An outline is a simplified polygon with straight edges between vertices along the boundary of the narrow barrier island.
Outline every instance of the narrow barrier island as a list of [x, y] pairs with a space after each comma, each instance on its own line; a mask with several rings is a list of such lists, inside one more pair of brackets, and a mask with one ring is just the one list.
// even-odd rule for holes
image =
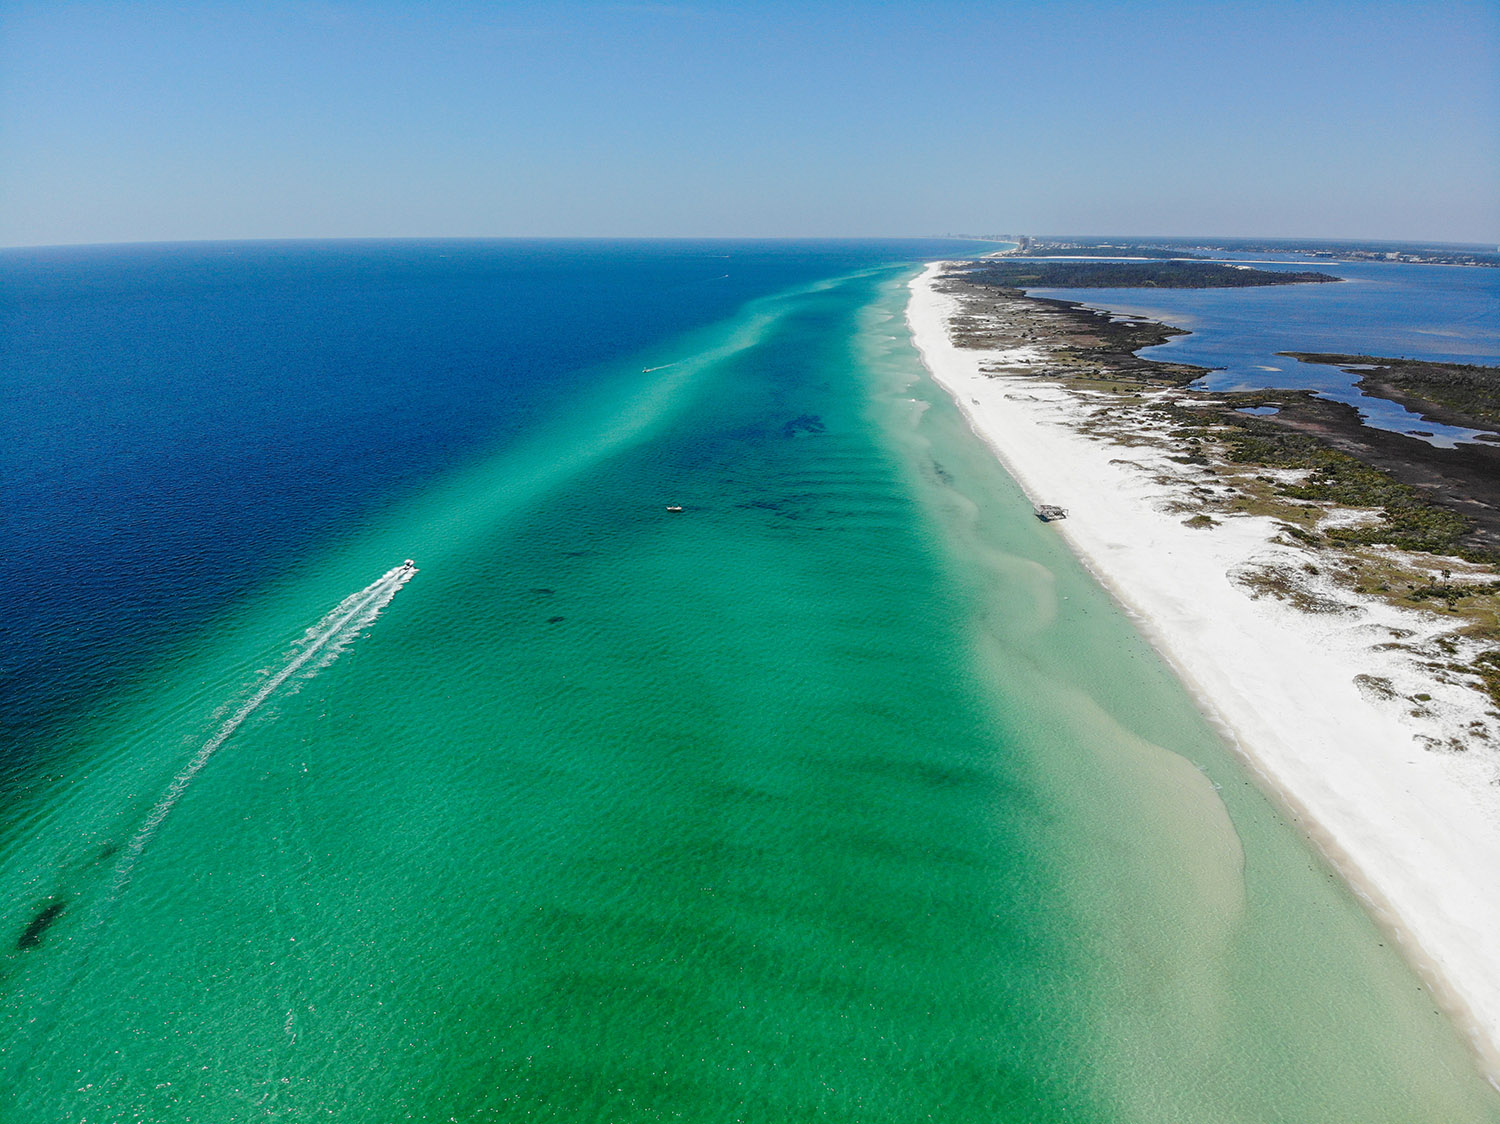
[[[1137, 618], [1148, 635], [1335, 864], [1365, 893], [1496, 1073], [1500, 1073], [1500, 946], [1475, 936], [1500, 931], [1500, 903], [1491, 890], [1500, 851], [1500, 444], [1473, 439], [1449, 448], [1365, 425], [1355, 407], [1300, 390], [1206, 391], [1192, 388], [1204, 369], [1143, 358], [1135, 352], [1182, 333], [1178, 328], [1027, 295], [1025, 286], [1119, 284], [1119, 268], [1135, 277], [1202, 267], [1193, 263], [1049, 263], [994, 261], [935, 264], [913, 284], [909, 320], [926, 364], [1032, 499], [1069, 509], [1057, 530]], [[1354, 355], [1290, 353], [1300, 360], [1341, 366], [1360, 375], [1366, 388], [1446, 423], [1491, 430], [1500, 414], [1500, 369]]]

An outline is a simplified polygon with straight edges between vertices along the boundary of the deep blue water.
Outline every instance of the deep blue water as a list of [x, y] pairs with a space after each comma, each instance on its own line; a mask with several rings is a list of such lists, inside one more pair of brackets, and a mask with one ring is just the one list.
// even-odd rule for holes
[[7, 389], [0, 440], [6, 546], [0, 565], [0, 724], [9, 745], [0, 772], [34, 760], [55, 722], [118, 688], [171, 637], [200, 624], [438, 475], [502, 448], [589, 392], [599, 366], [730, 316], [752, 298], [860, 268], [976, 252], [976, 244], [935, 241], [749, 241], [443, 240], [142, 245], [11, 250], [0, 253], [0, 376]]
[[1309, 389], [1360, 408], [1368, 424], [1400, 432], [1430, 432], [1441, 445], [1472, 437], [1475, 432], [1425, 421], [1396, 404], [1359, 394], [1352, 376], [1334, 367], [1303, 363], [1277, 353], [1286, 351], [1346, 353], [1487, 365], [1500, 364], [1500, 269], [1370, 262], [1331, 262], [1282, 255], [1270, 261], [1264, 255], [1238, 254], [1227, 260], [1265, 262], [1259, 267], [1277, 270], [1315, 269], [1344, 279], [1341, 283], [1234, 289], [1176, 290], [1118, 289], [1039, 289], [1034, 292], [1131, 315], [1147, 316], [1188, 330], [1192, 333], [1141, 353], [1147, 357], [1215, 368], [1199, 385], [1211, 390], [1236, 390], [1268, 387]]

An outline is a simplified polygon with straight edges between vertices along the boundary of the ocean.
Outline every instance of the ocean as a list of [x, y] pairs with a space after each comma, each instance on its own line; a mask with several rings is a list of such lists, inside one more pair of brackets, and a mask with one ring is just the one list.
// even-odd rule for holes
[[0, 1120], [1115, 1121], [1500, 1121], [1500, 1098], [1391, 941], [1252, 778], [1123, 614], [1059, 543], [922, 369], [904, 329], [905, 284], [925, 260], [988, 250], [970, 242], [431, 241], [58, 248], [1, 253], [7, 511], [0, 898]]

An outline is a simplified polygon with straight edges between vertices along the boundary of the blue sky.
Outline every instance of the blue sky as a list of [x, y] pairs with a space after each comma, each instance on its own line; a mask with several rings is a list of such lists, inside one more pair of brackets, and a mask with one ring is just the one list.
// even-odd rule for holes
[[1428, 239], [1500, 243], [1500, 3], [970, 3], [648, 3], [341, 3], [89, 3], [0, 1], [0, 245], [211, 238], [473, 235], [736, 236], [887, 235], [970, 232], [1270, 235]]

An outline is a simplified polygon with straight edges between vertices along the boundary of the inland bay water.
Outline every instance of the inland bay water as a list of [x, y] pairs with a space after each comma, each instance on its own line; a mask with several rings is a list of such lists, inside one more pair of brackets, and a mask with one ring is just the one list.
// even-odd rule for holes
[[905, 284], [924, 260], [975, 252], [954, 242], [349, 242], [52, 249], [0, 253], [8, 545], [0, 582], [5, 740], [0, 777], [0, 1121], [803, 1121], [1495, 1123], [1500, 1105], [1461, 1038], [1359, 903], [1256, 785], [1132, 625], [1054, 537], [922, 369], [904, 327]]

